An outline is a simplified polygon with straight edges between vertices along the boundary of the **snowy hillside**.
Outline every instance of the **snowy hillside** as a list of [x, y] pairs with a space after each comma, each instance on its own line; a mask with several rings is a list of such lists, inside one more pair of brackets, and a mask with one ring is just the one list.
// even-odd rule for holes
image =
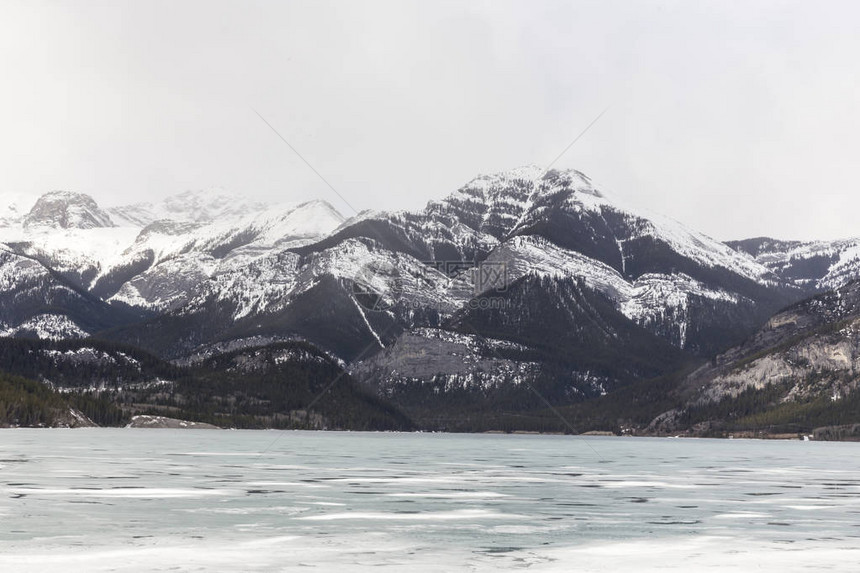
[[[161, 311], [178, 308], [202, 292], [212, 290], [207, 284], [216, 274], [247, 267], [257, 258], [320, 238], [343, 222], [343, 217], [330, 205], [321, 201], [275, 205], [238, 200], [225, 194], [184, 193], [154, 205], [135, 205], [104, 210], [88, 195], [70, 192], [51, 192], [35, 200], [28, 211], [22, 212], [20, 206], [28, 203], [17, 196], [6, 197], [0, 229], [0, 249], [17, 257], [5, 259], [6, 292], [18, 289], [35, 281], [43, 285], [52, 280], [68, 292], [93, 297], [93, 302], [116, 302], [141, 309]], [[58, 309], [24, 311], [20, 302], [6, 300], [10, 314], [21, 318], [0, 324], [4, 335], [32, 334], [46, 338], [78, 337], [92, 331], [76, 324]], [[49, 305], [50, 291], [28, 288], [28, 293]], [[30, 278], [34, 272], [43, 274], [44, 278]], [[35, 271], [20, 272], [22, 265]]]
[[829, 241], [783, 241], [767, 238], [758, 238], [732, 242], [726, 243], [738, 251], [753, 256], [759, 263], [768, 268], [784, 281], [792, 283], [812, 291], [819, 291], [837, 289], [860, 276], [860, 239], [853, 239]]

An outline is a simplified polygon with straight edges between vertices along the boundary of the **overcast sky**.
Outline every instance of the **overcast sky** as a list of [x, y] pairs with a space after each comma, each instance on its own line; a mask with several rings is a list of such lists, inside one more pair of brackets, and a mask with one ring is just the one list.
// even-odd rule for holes
[[105, 205], [162, 197], [189, 189], [222, 187], [238, 195], [289, 200], [327, 198], [347, 216], [353, 213], [254, 113], [260, 112], [355, 208], [415, 208], [452, 191], [477, 174], [551, 161], [608, 105], [608, 111], [556, 165], [580, 169], [616, 196], [675, 218], [720, 239], [765, 235], [787, 238], [834, 238], [860, 235], [860, 193], [857, 184], [860, 123], [860, 2], [640, 1], [507, 1], [181, 2], [44, 2], [4, 0], [0, 9], [0, 192], [40, 193], [58, 188], [88, 192]]

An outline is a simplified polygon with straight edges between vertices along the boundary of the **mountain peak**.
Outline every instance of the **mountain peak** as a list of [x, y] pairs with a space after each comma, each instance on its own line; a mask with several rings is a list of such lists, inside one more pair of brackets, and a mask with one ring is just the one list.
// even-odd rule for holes
[[87, 194], [69, 191], [52, 191], [41, 196], [25, 217], [23, 223], [24, 227], [74, 228], [83, 229], [110, 227], [115, 226], [109, 215], [101, 209], [94, 199]]
[[541, 213], [545, 213], [550, 205], [573, 204], [590, 208], [608, 202], [605, 198], [593, 185], [590, 179], [581, 172], [570, 169], [565, 170], [551, 169], [535, 165], [528, 165], [496, 173], [479, 175], [442, 200], [430, 202], [426, 208], [428, 212], [452, 212], [472, 228], [499, 238], [506, 236], [520, 223], [523, 217], [536, 208], [541, 208]]
[[593, 185], [591, 179], [579, 171], [571, 169], [560, 170], [533, 165], [528, 165], [490, 174], [482, 174], [474, 178], [454, 194], [465, 193], [474, 196], [480, 196], [485, 200], [491, 200], [500, 194], [530, 195], [534, 193], [538, 194], [553, 193], [561, 190], [578, 193], [582, 193], [600, 198], [604, 197]]
[[560, 187], [569, 188], [579, 193], [584, 193], [599, 198], [605, 198], [602, 192], [595, 188], [590, 178], [578, 170], [570, 169], [560, 170], [550, 169], [545, 171], [542, 177], [542, 181], [555, 187]]

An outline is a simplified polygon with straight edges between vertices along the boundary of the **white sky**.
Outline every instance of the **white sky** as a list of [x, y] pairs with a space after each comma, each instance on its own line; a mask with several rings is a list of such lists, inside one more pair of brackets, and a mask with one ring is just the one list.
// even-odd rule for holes
[[546, 165], [608, 105], [610, 110], [557, 164], [584, 171], [613, 195], [666, 214], [721, 239], [766, 235], [788, 238], [834, 238], [860, 235], [860, 200], [855, 173], [860, 151], [860, 2], [547, 1], [235, 2], [212, 1], [48, 2], [0, 1], [0, 192], [40, 193], [55, 189], [83, 190], [107, 205], [164, 197], [181, 191], [219, 186], [246, 196], [290, 200], [325, 198], [347, 215], [352, 213], [254, 114], [255, 108], [357, 208], [414, 208], [452, 191], [476, 175], [532, 163]]

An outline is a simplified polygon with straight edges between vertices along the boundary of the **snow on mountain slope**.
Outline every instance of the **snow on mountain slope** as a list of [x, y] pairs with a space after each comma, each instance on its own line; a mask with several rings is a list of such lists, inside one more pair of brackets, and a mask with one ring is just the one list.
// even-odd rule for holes
[[316, 243], [311, 243], [295, 251], [306, 254], [334, 247], [343, 241], [359, 238], [370, 239], [381, 248], [410, 255], [422, 261], [475, 261], [481, 259], [498, 243], [498, 239], [484, 231], [478, 230], [466, 223], [457, 213], [429, 207], [424, 211], [364, 212], [346, 221], [328, 236]]
[[[305, 256], [334, 249], [348, 241], [366, 239], [389, 252], [409, 255], [432, 266], [444, 268], [447, 263], [505, 262], [510, 281], [528, 274], [555, 277], [582, 277], [588, 286], [608, 296], [625, 316], [677, 345], [704, 353], [721, 344], [721, 337], [734, 340], [785, 303], [786, 295], [772, 289], [779, 283], [776, 274], [753, 258], [667, 218], [641, 213], [603, 195], [585, 175], [576, 171], [547, 171], [537, 167], [524, 167], [496, 174], [478, 176], [443, 200], [430, 202], [425, 209], [411, 212], [365, 213], [348, 221], [324, 240], [296, 250]], [[720, 332], [713, 340], [707, 340], [706, 331]], [[458, 305], [468, 303], [469, 295], [456, 301]], [[736, 326], [727, 323], [741, 317]]]
[[471, 294], [470, 286], [461, 281], [453, 280], [409, 255], [380, 249], [369, 240], [354, 239], [339, 243], [337, 247], [304, 256], [291, 251], [273, 251], [242, 266], [223, 266], [193, 290], [187, 302], [165, 312], [140, 328], [130, 328], [118, 334], [120, 340], [139, 345], [166, 356], [182, 358], [214, 343], [260, 337], [276, 340], [285, 338], [309, 340], [347, 361], [360, 356], [371, 343], [384, 348], [402, 328], [429, 324], [438, 325], [442, 314], [452, 314]]
[[50, 338], [80, 337], [95, 329], [113, 326], [126, 316], [121, 313], [114, 313], [106, 304], [75, 289], [45, 265], [34, 259], [11, 252], [0, 246], [0, 330], [3, 336], [23, 335]]
[[253, 283], [237, 278], [243, 273], [254, 278], [253, 265], [257, 260], [316, 239], [343, 223], [343, 217], [325, 201], [312, 201], [296, 205], [273, 206], [265, 213], [246, 215], [232, 221], [219, 221], [206, 224], [168, 221], [158, 221], [145, 227], [119, 260], [99, 275], [93, 285], [104, 285], [116, 277], [121, 277], [114, 291], [105, 288], [105, 293], [113, 300], [157, 310], [175, 310], [198, 296], [205, 296], [220, 283], [208, 286], [206, 282], [218, 276], [233, 276], [227, 283], [239, 281], [250, 291], [272, 287], [278, 289], [283, 280], [276, 276], [267, 275], [266, 279], [256, 276]]
[[343, 222], [343, 217], [325, 201], [311, 201], [297, 205], [273, 205], [265, 212], [246, 215], [233, 219], [202, 223], [194, 223], [169, 220], [160, 220], [143, 228], [140, 233], [124, 255], [129, 256], [148, 250], [153, 252], [155, 263], [189, 252], [205, 252], [216, 258], [222, 258], [241, 249], [248, 251], [265, 250], [287, 246], [294, 246], [328, 233]]
[[113, 207], [107, 210], [116, 220], [132, 226], [144, 227], [156, 221], [169, 219], [175, 221], [205, 223], [239, 218], [264, 212], [270, 207], [269, 203], [246, 199], [221, 189], [210, 189], [206, 190], [188, 191], [164, 199], [156, 203], [147, 202]]
[[742, 302], [748, 307], [754, 307], [754, 302], [736, 294], [720, 289], [714, 289], [684, 274], [675, 273], [670, 275], [650, 274], [642, 275], [635, 281], [631, 298], [620, 302], [619, 310], [626, 316], [638, 324], [658, 333], [680, 348], [691, 348], [690, 331], [695, 327], [723, 327], [716, 321], [702, 325], [703, 321], [696, 310], [704, 303], [716, 309], [738, 307]]
[[73, 321], [66, 316], [53, 314], [40, 314], [29, 319], [14, 327], [0, 325], [0, 337], [18, 337], [23, 336], [51, 340], [61, 340], [88, 337], [88, 333], [82, 329]]
[[512, 282], [526, 275], [533, 275], [553, 277], [572, 277], [582, 279], [588, 287], [602, 293], [615, 302], [618, 309], [626, 316], [641, 326], [670, 326], [673, 332], [671, 338], [680, 348], [685, 348], [687, 343], [687, 331], [690, 321], [689, 308], [694, 298], [732, 305], [739, 304], [742, 296], [717, 288], [712, 288], [682, 273], [660, 274], [645, 274], [633, 280], [626, 279], [616, 269], [576, 252], [563, 249], [540, 237], [530, 236], [518, 236], [501, 245], [487, 258], [486, 263], [504, 264], [507, 282]]
[[13, 246], [15, 251], [42, 261], [61, 273], [75, 273], [83, 275], [93, 275], [121, 260], [122, 254], [140, 230], [132, 227], [58, 228], [40, 226], [22, 227], [0, 227], [0, 243]]
[[99, 207], [95, 200], [86, 194], [67, 191], [53, 191], [40, 197], [23, 219], [23, 227], [44, 227], [66, 229], [70, 228], [87, 229], [115, 226], [108, 214]]
[[0, 243], [7, 245], [10, 250], [39, 260], [60, 273], [82, 277], [94, 274], [117, 259], [139, 231], [132, 227], [117, 227], [110, 218], [90, 196], [79, 193], [58, 191], [45, 194], [39, 198], [24, 216], [8, 225], [0, 227]]
[[724, 244], [701, 233], [697, 232], [670, 218], [662, 215], [640, 211], [636, 216], [643, 222], [639, 231], [640, 235], [649, 235], [666, 242], [678, 253], [706, 267], [722, 267], [761, 284], [772, 285], [776, 283], [775, 277], [771, 270], [750, 257], [736, 251]]
[[46, 268], [37, 262], [10, 252], [6, 249], [0, 246], [0, 294], [8, 296], [23, 283], [32, 282], [36, 282], [47, 277], [48, 273]]
[[783, 241], [767, 238], [757, 238], [726, 243], [733, 248], [751, 255], [761, 264], [767, 267], [784, 280], [812, 292], [839, 288], [854, 279], [860, 277], [860, 238], [830, 241]]
[[838, 257], [835, 263], [828, 268], [827, 274], [818, 281], [819, 288], [824, 289], [836, 289], [841, 287], [860, 276], [860, 240], [855, 239], [850, 241], [842, 242], [839, 246], [838, 253]]
[[[614, 300], [623, 301], [632, 297], [632, 286], [617, 270], [601, 262], [573, 251], [558, 247], [546, 239], [536, 236], [517, 236], [499, 246], [486, 259], [485, 264], [504, 264], [506, 282], [512, 282], [529, 274], [553, 277], [575, 277], [584, 279], [588, 286], [605, 294]], [[503, 285], [492, 285], [497, 288]]]
[[359, 288], [367, 288], [383, 297], [382, 308], [402, 305], [408, 310], [432, 309], [444, 315], [452, 312], [473, 295], [471, 285], [465, 277], [452, 277], [410, 255], [369, 247], [364, 241], [350, 240], [335, 247], [313, 255], [299, 277], [298, 289], [321, 274], [326, 274], [343, 281], [348, 281], [351, 288], [356, 282]]
[[559, 213], [579, 216], [566, 219], [570, 223], [579, 222], [593, 227], [588, 238], [595, 239], [594, 233], [607, 233], [614, 244], [619, 268], [624, 268], [624, 243], [644, 237], [650, 237], [665, 242], [675, 253], [707, 268], [720, 267], [762, 284], [771, 284], [775, 278], [770, 270], [751, 257], [705, 235], [694, 231], [667, 217], [631, 208], [618, 198], [611, 198], [597, 188], [587, 176], [575, 170], [560, 171], [528, 166], [496, 174], [477, 177], [442, 201], [430, 203], [424, 211], [431, 213], [435, 211], [454, 212], [468, 225], [491, 234], [502, 240], [513, 235], [534, 233], [534, 228]]
[[532, 197], [535, 191], [535, 183], [543, 174], [544, 170], [536, 166], [526, 166], [503, 172], [486, 175], [480, 175], [441, 201], [429, 203], [425, 212], [442, 211], [456, 213], [463, 222], [476, 230], [488, 233], [501, 240], [509, 234], [532, 204]]
[[162, 310], [178, 308], [202, 291], [202, 285], [218, 272], [247, 266], [254, 260], [271, 252], [301, 245], [319, 238], [342, 224], [344, 218], [325, 201], [311, 201], [299, 204], [268, 205], [219, 192], [187, 192], [154, 204], [145, 204], [114, 208], [111, 212], [120, 225], [90, 197], [84, 194], [63, 191], [48, 193], [33, 201], [33, 206], [24, 214], [19, 206], [28, 203], [19, 197], [7, 197], [5, 226], [0, 226], [0, 244], [7, 250], [38, 261], [78, 286], [100, 297], [150, 309]]
[[304, 259], [299, 255], [289, 251], [275, 252], [259, 258], [246, 265], [216, 269], [207, 287], [186, 307], [185, 312], [194, 312], [195, 308], [203, 308], [209, 300], [232, 304], [234, 308], [233, 317], [238, 320], [252, 315], [277, 312], [287, 307], [300, 295], [310, 290], [325, 276], [335, 278], [351, 293], [353, 287], [369, 289], [381, 298], [380, 308], [395, 308], [400, 304], [407, 304], [408, 310], [435, 309], [442, 313], [451, 313], [471, 296], [471, 286], [465, 280], [452, 278], [408, 255], [370, 248], [365, 242], [352, 239], [339, 244], [337, 248], [327, 249]]
[[[120, 302], [134, 307], [163, 312], [172, 311], [183, 307], [205, 287], [217, 268], [217, 261], [210, 256], [200, 253], [185, 253], [165, 261], [157, 265], [152, 265], [146, 258], [141, 261], [147, 268], [141, 272], [132, 272], [130, 276], [120, 276], [115, 290], [110, 288], [111, 295], [107, 298], [108, 302]], [[96, 284], [97, 291], [102, 282]]]

